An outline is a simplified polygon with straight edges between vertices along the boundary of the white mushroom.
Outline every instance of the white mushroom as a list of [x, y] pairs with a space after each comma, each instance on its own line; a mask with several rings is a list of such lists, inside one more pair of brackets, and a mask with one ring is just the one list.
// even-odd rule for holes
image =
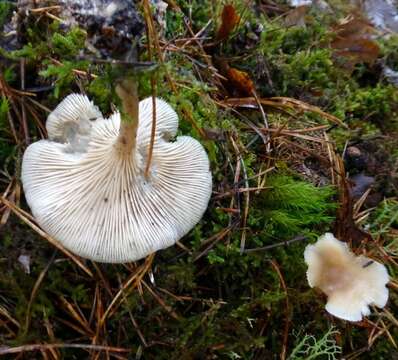
[[[29, 146], [24, 155], [22, 167], [22, 180], [26, 199], [34, 216], [43, 229], [74, 253], [96, 261], [119, 263], [137, 260], [155, 251], [171, 246], [191, 229], [201, 218], [206, 209], [211, 194], [212, 182], [207, 154], [199, 142], [190, 137], [181, 136], [170, 142], [177, 134], [178, 116], [164, 100], [156, 99], [156, 131], [151, 164], [147, 178], [145, 174], [152, 124], [152, 99], [148, 98], [138, 103], [136, 92], [120, 87], [117, 89], [125, 110], [122, 122], [120, 113], [115, 113], [108, 119], [104, 119], [98, 109], [83, 95], [70, 95], [49, 115], [46, 126], [50, 140], [41, 140]], [[128, 101], [129, 91], [133, 94]]]
[[310, 286], [319, 288], [327, 295], [328, 299], [326, 306], [326, 310], [331, 314], [342, 319], [352, 321], [360, 321], [362, 317], [370, 314], [369, 305], [375, 305], [382, 309], [386, 304], [388, 299], [388, 290], [386, 286], [389, 280], [389, 277], [385, 266], [375, 261], [363, 256], [357, 256], [351, 252], [347, 244], [338, 240], [331, 233], [327, 233], [320, 237], [315, 245], [308, 245], [305, 250], [304, 255], [305, 260], [308, 266], [307, 277]]

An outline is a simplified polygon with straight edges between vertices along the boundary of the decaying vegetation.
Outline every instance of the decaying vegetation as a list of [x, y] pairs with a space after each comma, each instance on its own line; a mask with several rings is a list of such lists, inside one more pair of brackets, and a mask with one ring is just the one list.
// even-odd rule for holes
[[[37, 1], [30, 10], [22, 13], [16, 29], [9, 24], [17, 5], [11, 1], [0, 2], [1, 47], [0, 108], [0, 354], [14, 358], [215, 359], [341, 359], [392, 359], [398, 355], [397, 289], [398, 235], [398, 90], [393, 76], [398, 69], [398, 34], [375, 28], [358, 9], [344, 1], [328, 1], [326, 7], [289, 7], [284, 0], [232, 1], [167, 0], [167, 12], [158, 11], [146, 0], [137, 5], [146, 28], [141, 38], [140, 61], [158, 64], [138, 75], [140, 98], [155, 95], [167, 100], [180, 115], [180, 133], [195, 137], [207, 148], [213, 175], [213, 195], [202, 221], [178, 245], [149, 256], [145, 260], [122, 265], [105, 265], [77, 258], [39, 228], [25, 203], [20, 182], [21, 157], [27, 145], [46, 136], [45, 117], [70, 92], [86, 93], [108, 115], [119, 101], [114, 91], [117, 78], [129, 65], [119, 61], [115, 67], [108, 55], [99, 62], [82, 55], [90, 39], [86, 28], [65, 26], [62, 5], [50, 1]], [[325, 297], [307, 285], [303, 255], [304, 247], [326, 231], [332, 231], [339, 239], [347, 241], [355, 251], [386, 265], [391, 276], [389, 304], [359, 323], [348, 323], [329, 316], [324, 309]]]

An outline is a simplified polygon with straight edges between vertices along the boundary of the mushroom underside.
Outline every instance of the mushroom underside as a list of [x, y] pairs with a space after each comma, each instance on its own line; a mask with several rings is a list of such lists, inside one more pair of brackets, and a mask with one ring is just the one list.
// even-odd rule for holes
[[[62, 143], [46, 140], [42, 140], [29, 146], [24, 155], [22, 175], [26, 199], [35, 217], [44, 230], [73, 252], [87, 258], [102, 262], [124, 262], [136, 260], [158, 250], [170, 246], [187, 233], [201, 218], [206, 208], [211, 192], [211, 176], [207, 154], [199, 142], [192, 138], [184, 136], [179, 137], [173, 142], [165, 141], [167, 137], [176, 133], [178, 118], [164, 116], [164, 105], [160, 103], [159, 110], [158, 127], [149, 174], [146, 178], [144, 174], [150, 137], [148, 131], [150, 120], [141, 116], [137, 133], [137, 147], [128, 157], [119, 155], [115, 146], [120, 128], [120, 115], [116, 114], [107, 120], [100, 118], [93, 122], [86, 152], [71, 151], [72, 143]], [[141, 104], [143, 116], [147, 113], [153, 115], [148, 103]]]

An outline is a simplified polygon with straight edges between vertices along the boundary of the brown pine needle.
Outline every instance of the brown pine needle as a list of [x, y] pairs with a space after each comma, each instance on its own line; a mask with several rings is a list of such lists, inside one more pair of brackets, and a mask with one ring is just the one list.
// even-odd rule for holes
[[79, 324], [86, 332], [87, 335], [88, 333], [91, 337], [94, 333], [92, 329], [90, 328], [89, 324], [85, 318], [83, 316], [79, 310], [75, 309], [75, 308], [72, 304], [67, 301], [65, 297], [61, 296], [60, 301], [72, 318], [74, 318]]
[[[277, 110], [293, 110], [297, 112], [310, 112], [315, 113], [326, 119], [331, 122], [344, 127], [347, 128], [347, 125], [338, 118], [321, 110], [321, 109], [316, 106], [306, 103], [296, 99], [284, 97], [274, 97], [270, 98], [265, 98], [258, 99], [263, 106], [268, 106]], [[245, 98], [231, 98], [220, 103], [223, 105], [234, 107], [249, 107], [256, 108], [258, 107], [256, 99], [253, 97], [249, 97]]]
[[145, 281], [141, 281], [144, 286], [151, 294], [156, 300], [174, 319], [178, 320], [179, 318], [179, 317], [171, 307], [165, 303], [165, 302]]
[[149, 147], [148, 156], [145, 171], [145, 177], [147, 177], [149, 172], [150, 167], [152, 158], [156, 131], [156, 82], [154, 77], [152, 75], [151, 79], [152, 97], [152, 120], [151, 135]]
[[108, 316], [113, 312], [114, 312], [123, 296], [123, 292], [124, 292], [128, 289], [130, 291], [136, 287], [137, 287], [143, 277], [147, 272], [151, 266], [154, 258], [156, 254], [153, 253], [146, 258], [144, 264], [140, 266], [134, 274], [126, 281], [122, 287], [115, 296], [110, 304], [106, 310], [100, 321], [100, 325], [104, 324]]

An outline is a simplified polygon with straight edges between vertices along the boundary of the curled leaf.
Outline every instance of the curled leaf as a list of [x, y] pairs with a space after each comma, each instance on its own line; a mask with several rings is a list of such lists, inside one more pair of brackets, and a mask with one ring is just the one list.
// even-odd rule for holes
[[246, 72], [236, 69], [237, 68], [228, 67], [226, 74], [226, 76], [228, 79], [233, 88], [237, 90], [238, 92], [243, 94], [246, 95], [252, 95], [254, 90], [254, 84], [250, 77]]
[[220, 27], [217, 33], [216, 40], [223, 40], [227, 38], [233, 30], [238, 23], [240, 19], [240, 18], [235, 9], [233, 5], [228, 5], [228, 4], [224, 6], [221, 17], [222, 18], [222, 22]]
[[343, 20], [340, 24], [336, 26], [333, 30], [336, 35], [330, 46], [335, 50], [335, 56], [343, 59], [344, 65], [347, 69], [352, 70], [357, 63], [367, 63], [372, 65], [378, 57], [380, 53], [380, 49], [377, 43], [369, 37], [375, 30], [371, 24], [366, 20], [354, 15], [351, 15]]

